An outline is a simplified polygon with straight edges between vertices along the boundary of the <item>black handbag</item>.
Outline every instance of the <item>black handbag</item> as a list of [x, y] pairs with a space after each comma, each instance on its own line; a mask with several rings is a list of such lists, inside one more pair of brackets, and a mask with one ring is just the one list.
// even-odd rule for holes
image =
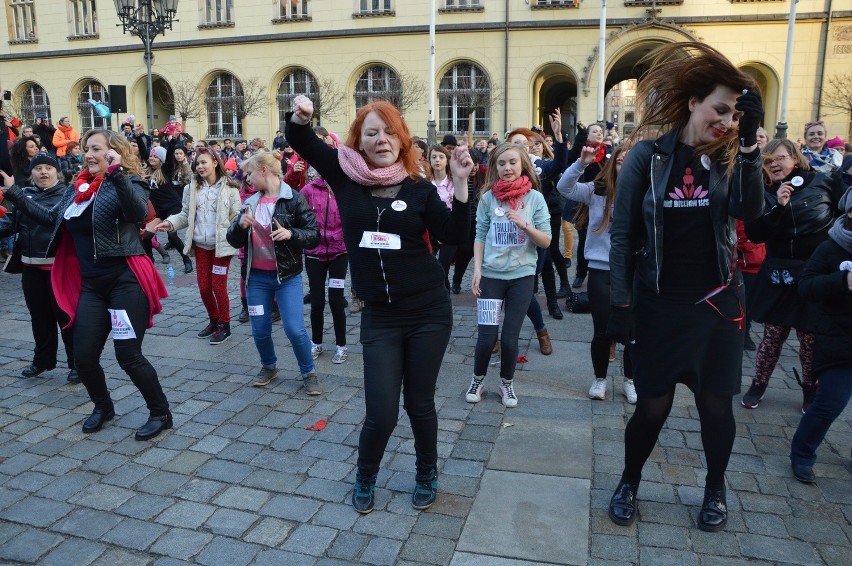
[[570, 312], [580, 314], [590, 312], [590, 304], [587, 292], [574, 293], [572, 290], [566, 299], [566, 307]]
[[21, 248], [19, 239], [16, 237], [11, 253], [7, 258], [2, 270], [6, 273], [15, 274], [20, 274], [22, 270]]

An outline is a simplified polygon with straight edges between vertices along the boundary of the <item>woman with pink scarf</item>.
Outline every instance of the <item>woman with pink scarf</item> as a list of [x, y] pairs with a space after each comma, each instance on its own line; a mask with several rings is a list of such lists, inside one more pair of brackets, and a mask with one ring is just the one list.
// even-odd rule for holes
[[332, 189], [340, 211], [344, 239], [350, 262], [353, 285], [365, 303], [362, 313], [360, 341], [363, 347], [366, 417], [360, 436], [356, 480], [352, 501], [357, 512], [368, 513], [373, 509], [375, 482], [387, 443], [397, 423], [400, 392], [411, 423], [416, 454], [416, 484], [411, 504], [418, 510], [430, 507], [437, 496], [437, 417], [434, 400], [437, 377], [452, 328], [452, 310], [442, 268], [430, 253], [423, 235], [427, 231], [442, 242], [459, 243], [468, 232], [469, 216], [466, 179], [473, 165], [466, 148], [458, 148], [451, 157], [455, 191], [451, 210], [441, 201], [433, 187], [420, 177], [409, 130], [398, 109], [386, 101], [371, 102], [359, 110], [343, 146], [334, 149], [315, 136], [310, 126], [313, 104], [306, 96], [297, 96], [287, 117], [285, 136], [296, 152], [318, 171]]

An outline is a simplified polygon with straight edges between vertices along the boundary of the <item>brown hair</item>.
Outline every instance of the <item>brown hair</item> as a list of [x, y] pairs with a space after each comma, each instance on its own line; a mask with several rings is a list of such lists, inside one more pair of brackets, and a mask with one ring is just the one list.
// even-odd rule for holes
[[509, 150], [515, 150], [520, 156], [522, 168], [522, 175], [527, 176], [530, 180], [535, 190], [540, 190], [540, 182], [537, 174], [527, 152], [518, 145], [509, 142], [505, 142], [498, 145], [489, 155], [488, 166], [485, 178], [479, 194], [480, 198], [486, 193], [499, 178], [496, 165], [498, 157]]
[[428, 147], [428, 151], [426, 154], [427, 161], [430, 166], [429, 174], [430, 172], [430, 178], [434, 176], [433, 170], [431, 166], [431, 154], [434, 150], [446, 156], [447, 161], [446, 168], [446, 173], [452, 182], [453, 177], [450, 162], [451, 156], [451, 152], [445, 147], [439, 144], [434, 144]]
[[771, 159], [771, 155], [780, 148], [785, 149], [794, 162], [797, 168], [802, 171], [809, 171], [811, 168], [807, 160], [792, 140], [785, 139], [773, 139], [768, 142], [762, 151], [763, 164], [764, 170], [768, 177], [769, 173], [767, 160]]
[[94, 135], [101, 135], [105, 137], [108, 147], [118, 153], [120, 157], [122, 167], [131, 174], [144, 177], [143, 168], [138, 156], [133, 153], [131, 146], [123, 134], [109, 130], [97, 128], [89, 130], [83, 134], [80, 143], [84, 149], [88, 140]]
[[192, 163], [191, 167], [197, 184], [197, 188], [201, 187], [204, 181], [202, 177], [196, 172], [197, 161], [200, 156], [205, 155], [209, 156], [213, 161], [215, 168], [216, 179], [217, 183], [223, 177], [228, 178], [226, 169], [219, 153], [206, 147], [198, 147], [195, 152], [195, 158]]
[[420, 170], [412, 150], [412, 135], [398, 108], [389, 102], [383, 100], [379, 100], [367, 104], [359, 109], [349, 129], [345, 145], [363, 154], [360, 146], [361, 138], [361, 129], [368, 114], [374, 112], [384, 121], [390, 131], [399, 138], [400, 152], [398, 158], [412, 179], [420, 179]]
[[[725, 86], [737, 92], [747, 88], [760, 94], [759, 87], [754, 78], [739, 69], [717, 50], [701, 42], [686, 42], [665, 45], [651, 52], [640, 60], [639, 64], [648, 65], [650, 70], [639, 80], [635, 99], [641, 103], [641, 120], [629, 139], [634, 141], [649, 137], [651, 133], [659, 127], [663, 130], [682, 129], [687, 125], [691, 115], [689, 103], [692, 98], [702, 101], [719, 86]], [[721, 157], [730, 171], [733, 167], [739, 146], [738, 128], [729, 128], [725, 135], [713, 142], [695, 148], [697, 156], [702, 154]]]

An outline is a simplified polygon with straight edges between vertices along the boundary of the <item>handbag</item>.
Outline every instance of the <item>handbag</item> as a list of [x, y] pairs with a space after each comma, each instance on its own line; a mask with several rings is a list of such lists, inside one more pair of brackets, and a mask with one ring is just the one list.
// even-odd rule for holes
[[7, 258], [2, 270], [6, 273], [15, 274], [20, 274], [22, 271], [23, 262], [22, 264], [20, 241], [16, 236], [11, 253]]
[[590, 304], [587, 292], [576, 293], [570, 290], [570, 293], [566, 299], [566, 307], [570, 312], [578, 314], [586, 313], [590, 313]]

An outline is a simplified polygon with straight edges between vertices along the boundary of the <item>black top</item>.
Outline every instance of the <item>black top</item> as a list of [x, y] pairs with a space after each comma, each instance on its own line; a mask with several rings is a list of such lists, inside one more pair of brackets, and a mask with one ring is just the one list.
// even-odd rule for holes
[[[349, 254], [353, 288], [357, 289], [359, 297], [372, 304], [389, 304], [424, 295], [437, 288], [444, 289], [444, 272], [437, 260], [429, 253], [424, 236], [427, 232], [439, 241], [451, 244], [461, 243], [469, 232], [470, 212], [468, 204], [454, 201], [451, 211], [439, 197], [432, 184], [423, 180], [407, 178], [402, 182], [397, 196], [393, 199], [373, 197], [371, 189], [349, 178], [342, 170], [338, 161], [337, 150], [328, 146], [314, 134], [310, 126], [291, 123], [289, 112], [286, 118], [286, 138], [297, 153], [316, 169], [333, 190], [339, 206], [345, 243]], [[400, 237], [400, 249], [380, 249], [360, 246], [365, 232], [380, 232]], [[401, 202], [393, 207], [395, 200]]]
[[702, 296], [718, 285], [716, 248], [710, 211], [709, 186], [709, 171], [694, 156], [693, 148], [678, 142], [673, 158], [672, 170], [663, 199], [663, 242], [664, 252], [660, 280], [660, 289], [664, 292], [696, 293]]
[[114, 274], [127, 266], [127, 260], [122, 256], [113, 257], [103, 256], [95, 260], [95, 251], [93, 221], [93, 204], [91, 204], [77, 217], [72, 217], [66, 221], [66, 226], [73, 240], [81, 272], [82, 278], [94, 278]]

